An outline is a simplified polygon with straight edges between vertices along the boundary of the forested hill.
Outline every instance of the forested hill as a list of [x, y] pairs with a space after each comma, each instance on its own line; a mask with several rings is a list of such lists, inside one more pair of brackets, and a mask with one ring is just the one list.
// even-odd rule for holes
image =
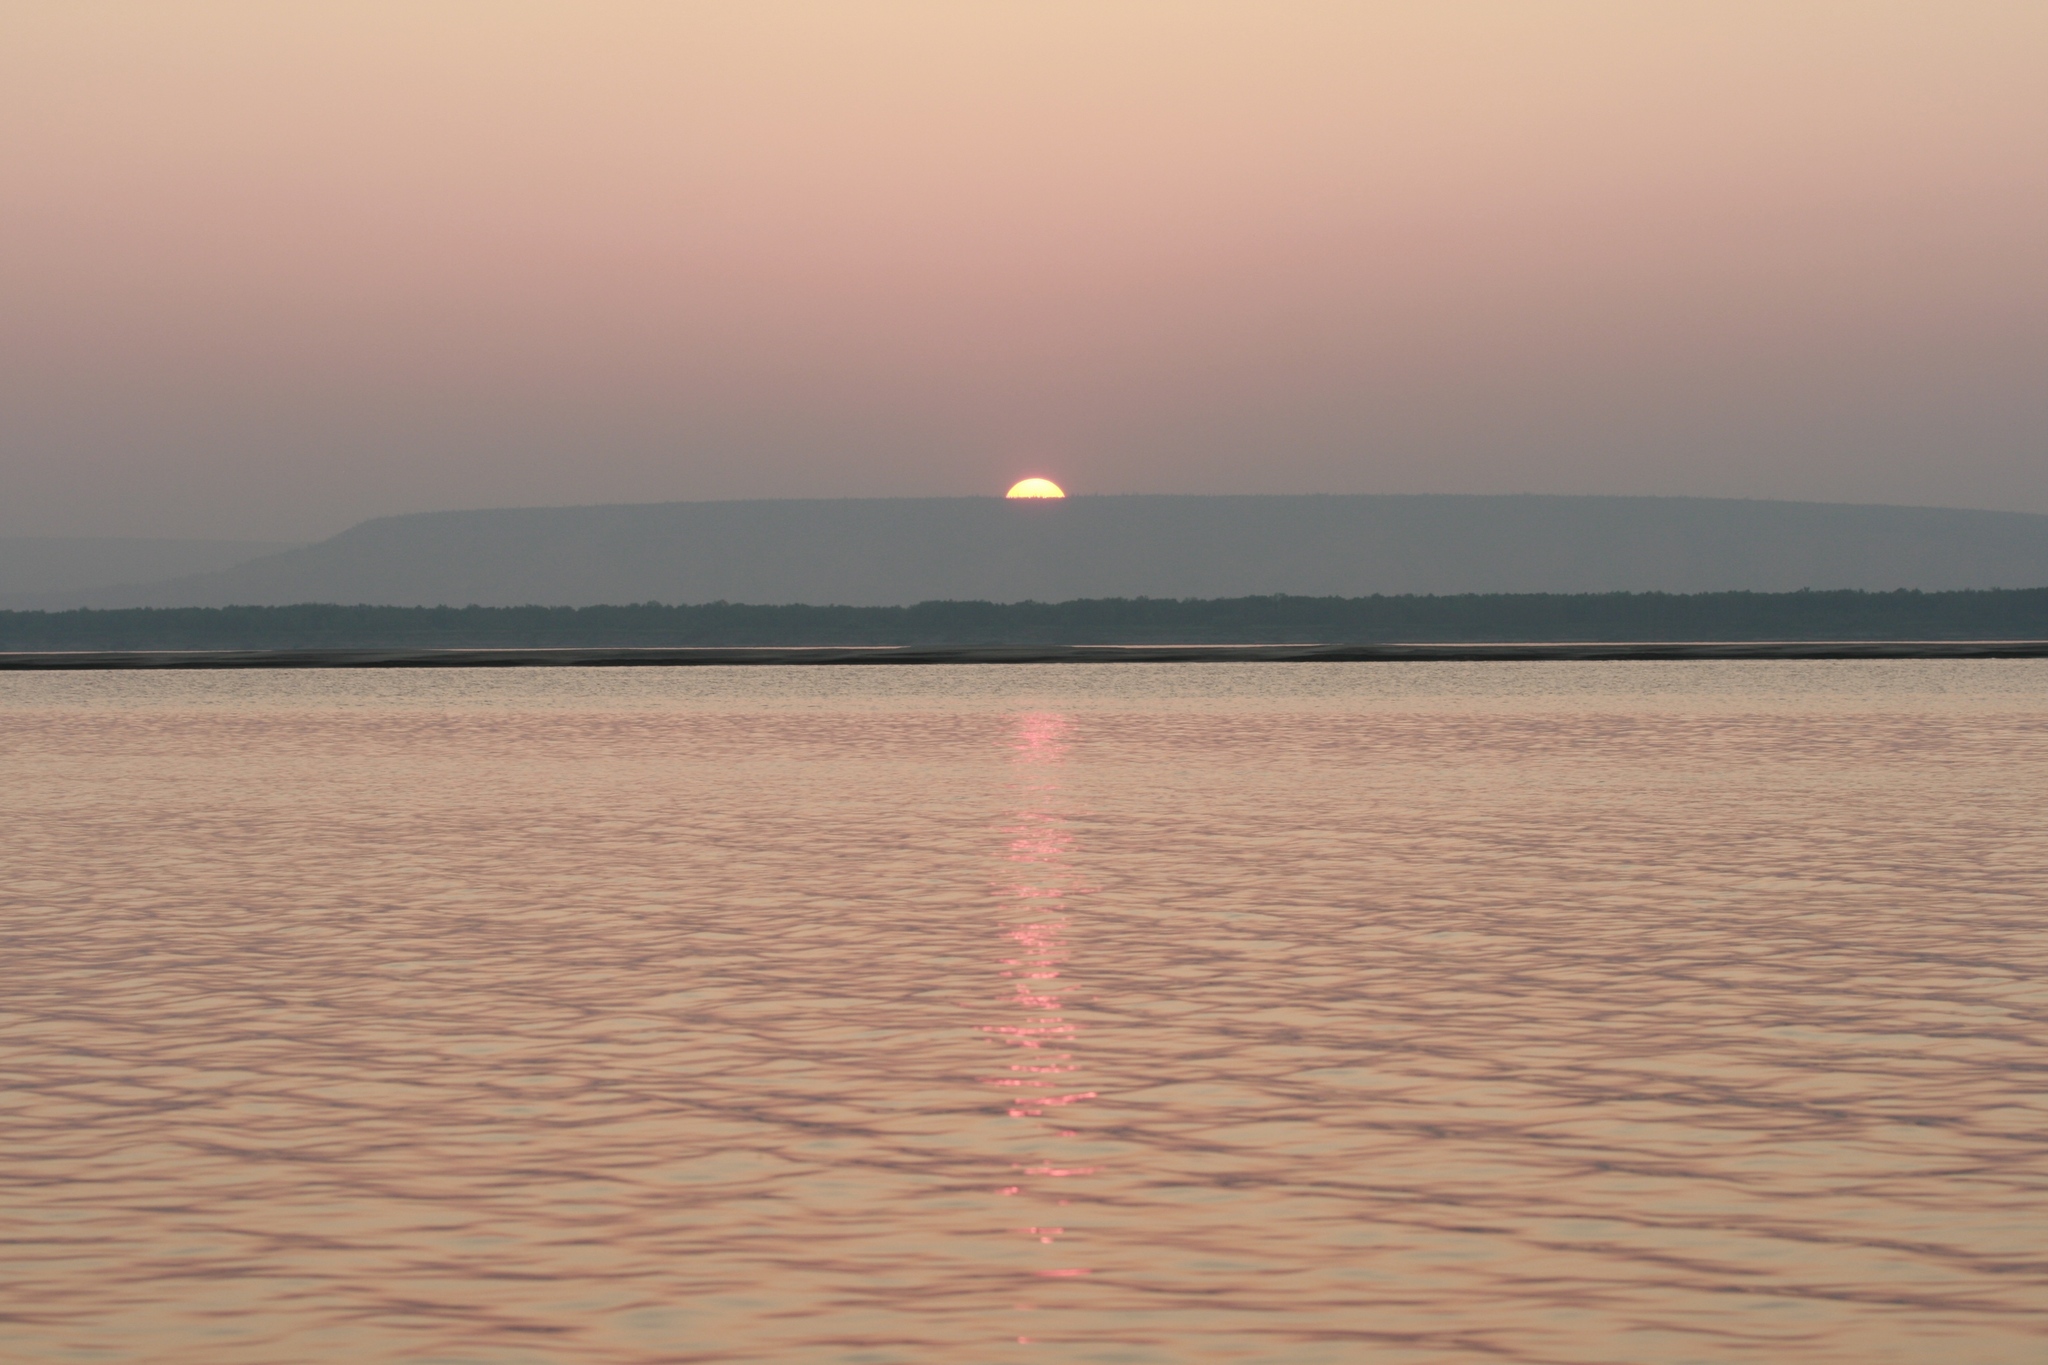
[[1090, 644], [1999, 639], [2048, 639], [2048, 588], [1941, 592], [1642, 593], [1336, 597], [1275, 596], [1214, 599], [1110, 598], [1047, 603], [928, 602], [906, 607], [765, 606], [740, 604], [426, 608], [327, 605], [0, 612], [0, 651], [344, 648]]

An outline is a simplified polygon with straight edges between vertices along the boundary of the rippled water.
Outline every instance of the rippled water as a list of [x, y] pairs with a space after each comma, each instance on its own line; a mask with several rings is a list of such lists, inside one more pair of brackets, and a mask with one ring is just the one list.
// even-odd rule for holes
[[0, 1025], [0, 1357], [39, 1361], [972, 1361], [2037, 1362], [2048, 1357], [2048, 664], [2008, 663], [1166, 666], [0, 676]]

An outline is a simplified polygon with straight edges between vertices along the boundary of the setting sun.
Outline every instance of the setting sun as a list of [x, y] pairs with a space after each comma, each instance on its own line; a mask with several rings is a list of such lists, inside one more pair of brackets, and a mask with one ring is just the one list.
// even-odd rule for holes
[[1031, 477], [1019, 481], [1008, 490], [1006, 497], [1011, 499], [1048, 498], [1058, 499], [1066, 496], [1062, 488], [1050, 480], [1040, 477]]

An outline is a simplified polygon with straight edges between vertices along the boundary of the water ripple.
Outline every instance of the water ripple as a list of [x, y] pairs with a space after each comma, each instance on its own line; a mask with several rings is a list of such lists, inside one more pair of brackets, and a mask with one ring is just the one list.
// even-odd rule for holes
[[1467, 666], [1427, 673], [1326, 668], [904, 670], [916, 677], [782, 676], [5, 680], [1, 697], [0, 1135], [0, 1355], [41, 1361], [967, 1361], [2038, 1362], [2048, 1351], [2048, 901], [2048, 666]]

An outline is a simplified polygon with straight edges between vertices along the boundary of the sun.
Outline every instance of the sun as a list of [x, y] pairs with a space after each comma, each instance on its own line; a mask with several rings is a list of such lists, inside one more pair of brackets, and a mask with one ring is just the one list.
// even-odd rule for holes
[[1010, 499], [1060, 499], [1066, 496], [1062, 488], [1050, 480], [1040, 477], [1029, 477], [1018, 482], [1008, 490], [1006, 497]]

